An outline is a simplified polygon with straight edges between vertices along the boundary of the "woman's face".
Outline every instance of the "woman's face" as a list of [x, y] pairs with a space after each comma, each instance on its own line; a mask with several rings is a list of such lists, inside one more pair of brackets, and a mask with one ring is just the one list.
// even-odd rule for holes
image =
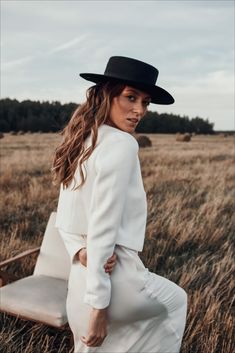
[[105, 123], [112, 126], [129, 133], [134, 133], [136, 127], [139, 122], [144, 116], [147, 110], [147, 107], [151, 101], [151, 97], [146, 93], [130, 86], [126, 86], [119, 96], [113, 98], [111, 105], [110, 114], [109, 118]]

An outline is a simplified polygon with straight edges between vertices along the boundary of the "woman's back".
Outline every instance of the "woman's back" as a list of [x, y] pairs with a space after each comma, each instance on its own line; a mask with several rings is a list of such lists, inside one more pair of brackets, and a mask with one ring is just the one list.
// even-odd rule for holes
[[[115, 193], [117, 196], [115, 203], [118, 204], [118, 199], [125, 199], [122, 217], [116, 240], [116, 243], [142, 252], [145, 233], [147, 210], [146, 194], [143, 185], [138, 155], [138, 144], [134, 137], [127, 133], [121, 131], [108, 125], [104, 124], [98, 128], [98, 134], [97, 145], [90, 157], [84, 163], [83, 167], [87, 174], [87, 178], [83, 186], [79, 189], [73, 191], [74, 182], [72, 182], [68, 189], [63, 189], [61, 185], [57, 212], [56, 227], [68, 232], [78, 234], [87, 234], [88, 230], [88, 223], [91, 219], [90, 215], [92, 204], [92, 198], [103, 201], [99, 203], [94, 207], [100, 208], [105, 198], [113, 198]], [[106, 170], [111, 167], [115, 160], [115, 168], [123, 168], [122, 174], [126, 174], [130, 170], [130, 179], [127, 185], [122, 185], [122, 180], [120, 179], [114, 182], [115, 170], [111, 170], [107, 177]], [[107, 223], [112, 222], [113, 209], [108, 209], [105, 216]], [[102, 194], [101, 187], [101, 183], [105, 177], [106, 189], [104, 194]], [[76, 186], [80, 181], [80, 176], [78, 168], [75, 174]], [[88, 147], [91, 143], [91, 135], [86, 140], [85, 146]], [[120, 193], [125, 188], [125, 195]], [[97, 173], [102, 174], [97, 178]], [[115, 224], [114, 218], [112, 223]]]

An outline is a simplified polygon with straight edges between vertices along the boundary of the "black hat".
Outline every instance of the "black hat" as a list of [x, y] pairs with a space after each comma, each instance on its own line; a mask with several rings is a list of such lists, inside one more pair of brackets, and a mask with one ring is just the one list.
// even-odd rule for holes
[[160, 87], [155, 85], [158, 75], [159, 71], [153, 66], [141, 61], [132, 58], [120, 56], [114, 56], [109, 58], [104, 74], [85, 73], [81, 73], [80, 76], [85, 79], [92, 82], [99, 83], [103, 83], [109, 81], [118, 82], [122, 82], [141, 90], [151, 95], [151, 103], [167, 105], [174, 103], [174, 99], [167, 91]]

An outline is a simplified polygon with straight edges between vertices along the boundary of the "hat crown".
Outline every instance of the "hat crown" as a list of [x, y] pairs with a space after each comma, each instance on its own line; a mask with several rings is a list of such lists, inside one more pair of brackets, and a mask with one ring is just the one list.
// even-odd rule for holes
[[156, 83], [158, 75], [158, 70], [153, 66], [138, 60], [132, 58], [121, 56], [111, 56], [108, 62], [105, 70], [104, 75], [112, 77], [116, 77], [120, 79], [132, 80], [138, 82], [153, 85]]

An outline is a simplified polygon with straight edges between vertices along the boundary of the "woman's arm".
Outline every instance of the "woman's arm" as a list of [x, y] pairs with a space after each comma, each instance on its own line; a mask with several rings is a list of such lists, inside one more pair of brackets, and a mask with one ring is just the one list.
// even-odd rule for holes
[[138, 145], [134, 137], [126, 138], [115, 142], [111, 144], [104, 144], [97, 155], [96, 164], [96, 177], [94, 183], [91, 203], [90, 207], [87, 240], [87, 288], [84, 298], [84, 302], [91, 305], [92, 309], [88, 328], [87, 337], [80, 337], [81, 341], [88, 346], [94, 347], [101, 346], [107, 334], [107, 309], [110, 301], [111, 293], [111, 283], [109, 275], [104, 271], [103, 266], [106, 261], [113, 253], [120, 224], [128, 188], [130, 184], [131, 176], [138, 157]]
[[95, 160], [96, 176], [94, 183], [89, 213], [89, 220], [87, 238], [87, 286], [84, 298], [84, 302], [96, 309], [102, 309], [107, 308], [110, 302], [111, 290], [111, 285], [110, 276], [104, 271], [103, 267], [109, 257], [113, 254], [117, 236], [121, 221], [125, 201], [131, 178], [138, 156], [138, 143], [133, 137], [127, 135], [108, 143], [106, 142], [102, 144]]

